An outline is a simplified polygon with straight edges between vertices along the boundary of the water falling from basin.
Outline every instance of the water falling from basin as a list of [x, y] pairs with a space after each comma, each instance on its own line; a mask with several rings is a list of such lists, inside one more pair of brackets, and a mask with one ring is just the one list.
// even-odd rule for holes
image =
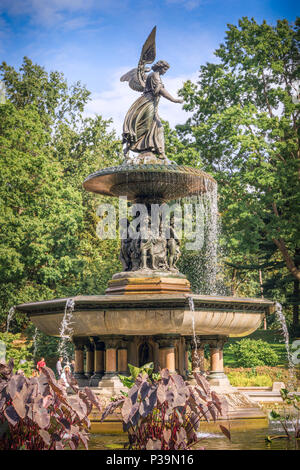
[[217, 290], [216, 286], [218, 267], [218, 214], [217, 191], [217, 185], [215, 184], [212, 189], [212, 190], [204, 194], [199, 195], [198, 198], [203, 200], [204, 214], [204, 218], [206, 226], [205, 229], [205, 268], [204, 275], [205, 273], [204, 283], [206, 287], [206, 294], [213, 295], [217, 295]]
[[73, 314], [75, 306], [74, 299], [70, 298], [66, 301], [63, 318], [61, 323], [59, 332], [60, 338], [59, 349], [58, 347], [59, 356], [62, 356], [65, 363], [69, 365], [69, 358], [67, 350], [67, 344], [71, 339], [73, 331]]
[[295, 367], [292, 359], [292, 355], [290, 350], [289, 339], [289, 334], [285, 316], [283, 313], [282, 305], [278, 302], [276, 302], [275, 307], [275, 312], [276, 318], [280, 325], [280, 329], [283, 335], [283, 338], [285, 345], [287, 356], [288, 364], [289, 378], [289, 382], [287, 385], [288, 390], [296, 390], [297, 386]]
[[192, 313], [192, 323], [193, 335], [194, 349], [194, 353], [193, 360], [195, 361], [196, 369], [196, 370], [200, 370], [201, 369], [200, 364], [200, 357], [198, 353], [198, 342], [195, 329], [195, 309], [193, 297], [189, 296], [188, 299], [190, 310]]
[[11, 321], [16, 311], [16, 307], [14, 306], [12, 306], [9, 311], [7, 318], [7, 327], [6, 332], [9, 332], [9, 329]]
[[[221, 223], [218, 211], [218, 207], [217, 184], [211, 185], [204, 193], [199, 193], [188, 198], [184, 198], [184, 204], [193, 207], [193, 211], [196, 215], [195, 228], [195, 240], [191, 243], [187, 242], [185, 246], [185, 254], [188, 260], [183, 261], [184, 267], [192, 284], [193, 291], [198, 294], [205, 295], [228, 295], [223, 282], [222, 270], [220, 265], [223, 254], [219, 243], [221, 228]], [[199, 242], [195, 243], [196, 239]]]
[[33, 338], [33, 358], [36, 358], [37, 352], [37, 345], [38, 333], [38, 329], [36, 326]]

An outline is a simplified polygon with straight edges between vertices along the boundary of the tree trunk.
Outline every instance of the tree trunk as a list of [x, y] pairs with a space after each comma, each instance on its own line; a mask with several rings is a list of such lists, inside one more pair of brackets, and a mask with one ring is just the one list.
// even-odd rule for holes
[[[298, 327], [299, 323], [299, 304], [294, 304], [293, 307], [293, 327]], [[294, 300], [295, 302], [299, 301], [300, 289], [299, 290], [300, 284], [299, 280], [294, 280], [294, 289], [293, 294]]]
[[[295, 304], [293, 306], [293, 327], [296, 328], [299, 326], [299, 303], [298, 303], [300, 299], [300, 283], [299, 279], [295, 279], [294, 282], [293, 296]], [[294, 260], [296, 268], [299, 268], [300, 260], [300, 249], [296, 247]]]
[[[263, 271], [259, 270], [259, 279], [260, 285], [261, 297], [264, 298], [263, 285], [262, 276], [262, 272]], [[264, 316], [263, 322], [264, 328], [263, 326], [264, 330], [267, 330], [267, 328], [266, 313]]]
[[277, 239], [273, 239], [273, 241], [280, 251], [282, 255], [287, 267], [291, 273], [296, 279], [296, 280], [300, 281], [300, 270], [297, 265], [296, 265], [287, 248], [284, 242], [281, 238]]
[[235, 296], [236, 294], [236, 281], [237, 269], [234, 268], [233, 270], [231, 282], [231, 290], [232, 296]]

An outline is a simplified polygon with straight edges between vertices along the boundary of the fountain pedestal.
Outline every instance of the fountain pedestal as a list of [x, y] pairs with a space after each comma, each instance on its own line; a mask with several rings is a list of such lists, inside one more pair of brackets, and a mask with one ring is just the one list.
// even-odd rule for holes
[[124, 273], [124, 276], [120, 277], [113, 277], [113, 279], [108, 282], [108, 287], [105, 294], [110, 295], [135, 294], [147, 294], [151, 293], [160, 294], [168, 294], [173, 292], [178, 293], [190, 293], [191, 291], [189, 281], [184, 276], [180, 277], [171, 277], [170, 274], [160, 273], [158, 274], [150, 272], [142, 272], [144, 273], [135, 272], [131, 273]]

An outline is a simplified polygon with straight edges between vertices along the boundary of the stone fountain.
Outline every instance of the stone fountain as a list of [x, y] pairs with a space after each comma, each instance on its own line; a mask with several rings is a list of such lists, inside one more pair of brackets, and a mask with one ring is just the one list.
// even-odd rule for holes
[[259, 327], [264, 316], [274, 312], [274, 302], [268, 300], [192, 294], [187, 276], [179, 272], [176, 264], [180, 255], [180, 241], [176, 234], [174, 217], [164, 219], [160, 212], [157, 218], [155, 231], [152, 230], [153, 207], [164, 207], [171, 201], [196, 194], [209, 194], [215, 190], [216, 182], [211, 176], [198, 169], [178, 165], [165, 158], [163, 128], [157, 113], [157, 108], [160, 95], [174, 102], [182, 102], [169, 94], [162, 85], [161, 77], [170, 66], [163, 60], [153, 65], [151, 73], [145, 66], [155, 60], [155, 27], [143, 47], [138, 67], [121, 77], [121, 81], [128, 81], [131, 88], [143, 93], [130, 108], [125, 118], [123, 131], [124, 163], [118, 167], [106, 168], [88, 176], [83, 183], [85, 190], [104, 195], [117, 197], [124, 196], [133, 204], [138, 204], [141, 212], [144, 207], [144, 215], [133, 231], [129, 220], [125, 221], [125, 234], [122, 238], [120, 258], [123, 266], [123, 271], [114, 275], [104, 295], [86, 295], [22, 304], [15, 308], [27, 314], [38, 329], [51, 336], [58, 336], [67, 302], [73, 301], [72, 340], [75, 346], [75, 375], [80, 385], [98, 387], [100, 395], [108, 398], [119, 392], [122, 387], [117, 374], [127, 374], [128, 363], [138, 366], [154, 361], [156, 370], [166, 367], [171, 371], [178, 371], [185, 379], [192, 380], [189, 368], [189, 358], [191, 353], [193, 370], [203, 370], [204, 346], [209, 344], [210, 358], [210, 370], [207, 377], [213, 387], [226, 396], [231, 407], [231, 417], [252, 416], [259, 417], [263, 415], [257, 405], [231, 387], [223, 369], [223, 348], [228, 337], [238, 337], [250, 334]]

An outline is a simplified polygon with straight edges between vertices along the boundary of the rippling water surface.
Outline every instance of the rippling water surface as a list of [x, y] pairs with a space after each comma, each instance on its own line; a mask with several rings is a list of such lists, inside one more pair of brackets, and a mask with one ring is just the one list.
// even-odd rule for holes
[[[201, 440], [198, 446], [203, 447], [207, 450], [295, 450], [295, 440], [288, 441], [287, 439], [276, 439], [271, 442], [266, 442], [266, 436], [271, 435], [284, 435], [278, 422], [263, 420], [237, 420], [230, 423], [232, 441], [228, 440], [221, 432], [217, 424], [206, 424], [201, 426], [199, 436]], [[92, 434], [90, 439], [89, 450], [95, 450], [122, 449], [127, 440], [125, 434], [115, 435]], [[300, 450], [300, 442], [298, 439], [298, 446]]]

